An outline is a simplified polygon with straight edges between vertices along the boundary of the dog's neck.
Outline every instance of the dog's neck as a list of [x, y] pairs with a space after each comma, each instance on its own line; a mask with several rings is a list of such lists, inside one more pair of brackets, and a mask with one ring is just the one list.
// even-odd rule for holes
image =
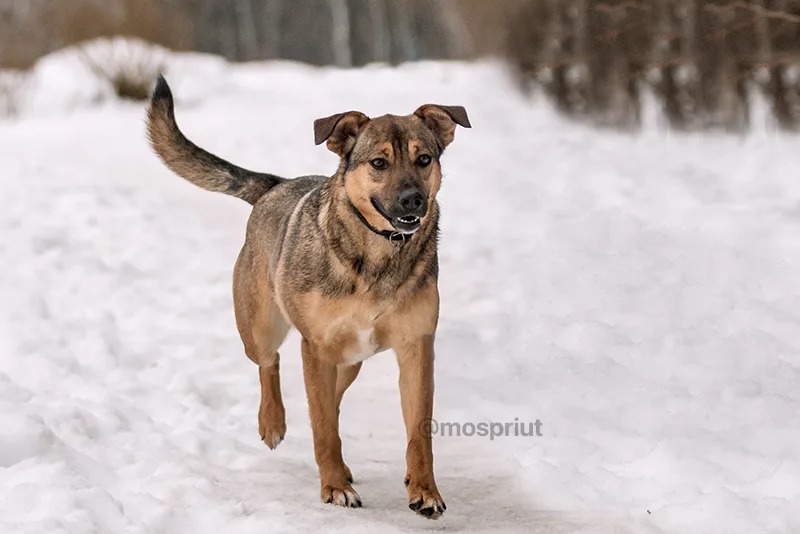
[[352, 212], [363, 225], [377, 235], [386, 239], [396, 247], [402, 246], [412, 235], [404, 234], [396, 230], [381, 230], [374, 227], [369, 222], [350, 200], [346, 200], [350, 207]]

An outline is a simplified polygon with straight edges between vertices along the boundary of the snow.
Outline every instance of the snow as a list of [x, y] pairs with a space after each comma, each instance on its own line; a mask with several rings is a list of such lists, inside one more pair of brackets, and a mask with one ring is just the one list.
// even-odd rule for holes
[[[422, 103], [462, 104], [468, 109], [474, 129], [459, 130], [443, 161], [440, 328], [437, 336], [436, 419], [440, 422], [541, 422], [542, 437], [435, 437], [437, 482], [449, 509], [438, 523], [409, 512], [404, 488], [404, 433], [391, 352], [370, 358], [343, 402], [341, 428], [345, 455], [365, 507], [354, 511], [320, 503], [296, 333], [282, 346], [282, 384], [288, 424], [287, 440], [271, 452], [257, 435], [258, 373], [243, 353], [233, 320], [230, 277], [249, 211], [242, 201], [199, 190], [170, 174], [151, 153], [143, 136], [143, 107], [128, 102], [58, 110], [72, 101], [52, 97], [53, 107], [0, 124], [0, 262], [0, 531], [20, 533], [377, 531], [777, 533], [800, 531], [800, 349], [800, 194], [798, 140], [764, 131], [746, 136], [672, 135], [650, 128], [638, 135], [593, 130], [557, 117], [544, 103], [521, 96], [498, 64], [425, 63], [344, 71], [283, 63], [232, 65], [177, 55], [170, 66], [179, 122], [195, 142], [244, 166], [290, 176], [335, 170], [336, 157], [312, 143], [312, 120], [353, 108], [370, 114], [409, 113]], [[31, 91], [58, 92], [53, 83]]]
[[113, 89], [110, 83], [102, 81], [92, 72], [79, 48], [73, 47], [50, 54], [40, 59], [31, 70], [25, 73], [22, 87], [13, 95], [18, 114], [26, 116], [45, 116], [70, 112], [98, 104], [113, 97]]

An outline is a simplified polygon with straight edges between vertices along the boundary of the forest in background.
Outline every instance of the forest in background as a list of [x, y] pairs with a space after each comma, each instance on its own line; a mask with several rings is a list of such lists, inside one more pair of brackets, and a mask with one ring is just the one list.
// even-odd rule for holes
[[376, 62], [398, 63], [423, 59], [468, 59], [491, 55], [505, 57], [515, 69], [523, 90], [544, 92], [561, 112], [600, 124], [633, 129], [640, 124], [646, 94], [657, 97], [672, 128], [686, 130], [714, 128], [739, 131], [750, 125], [753, 101], [765, 100], [777, 125], [786, 130], [800, 130], [800, 0], [69, 0], [0, 0], [0, 67], [25, 69], [46, 53], [101, 36], [130, 35], [177, 50], [192, 50], [220, 54], [235, 61], [281, 58], [346, 68]]

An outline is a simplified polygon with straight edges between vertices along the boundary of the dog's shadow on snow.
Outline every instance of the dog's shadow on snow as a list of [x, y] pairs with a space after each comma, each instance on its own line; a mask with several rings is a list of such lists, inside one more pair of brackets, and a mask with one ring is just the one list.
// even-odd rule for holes
[[[280, 503], [282, 513], [298, 531], [313, 529], [322, 523], [327, 531], [358, 532], [483, 532], [490, 531], [558, 534], [575, 532], [587, 527], [586, 517], [580, 518], [568, 512], [538, 508], [529, 493], [523, 491], [513, 477], [504, 475], [475, 476], [470, 472], [463, 475], [437, 476], [437, 481], [449, 508], [440, 520], [430, 520], [416, 514], [409, 509], [402, 479], [394, 476], [403, 469], [403, 464], [362, 466], [356, 473], [355, 488], [362, 497], [365, 507], [358, 509], [346, 509], [319, 502], [317, 473], [314, 465], [294, 459], [284, 458], [281, 470], [270, 477], [272, 482], [263, 486], [254, 494], [242, 496], [251, 510], [258, 510], [260, 502]], [[266, 521], [272, 513], [262, 509]]]
[[493, 531], [559, 534], [575, 532], [585, 525], [561, 511], [538, 509], [535, 503], [518, 486], [516, 481], [509, 477], [492, 475], [479, 478], [440, 475], [436, 476], [438, 485], [443, 494], [448, 507], [442, 518], [434, 521], [417, 516], [407, 508], [405, 490], [392, 483], [377, 481], [373, 484], [362, 484], [369, 499], [366, 510], [381, 509], [387, 530], [395, 529], [405, 532], [428, 531], [477, 532]]

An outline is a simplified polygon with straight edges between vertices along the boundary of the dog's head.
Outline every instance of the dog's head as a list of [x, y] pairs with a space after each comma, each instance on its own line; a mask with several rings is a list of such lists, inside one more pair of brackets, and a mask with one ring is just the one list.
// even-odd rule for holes
[[411, 234], [419, 228], [432, 206], [441, 183], [441, 169], [439, 159], [445, 147], [452, 142], [456, 125], [471, 127], [464, 107], [427, 104], [420, 107], [412, 115], [404, 116], [385, 115], [371, 120], [361, 112], [351, 111], [316, 120], [314, 126], [316, 145], [327, 140], [327, 147], [344, 160], [344, 187], [350, 202], [375, 229]]

